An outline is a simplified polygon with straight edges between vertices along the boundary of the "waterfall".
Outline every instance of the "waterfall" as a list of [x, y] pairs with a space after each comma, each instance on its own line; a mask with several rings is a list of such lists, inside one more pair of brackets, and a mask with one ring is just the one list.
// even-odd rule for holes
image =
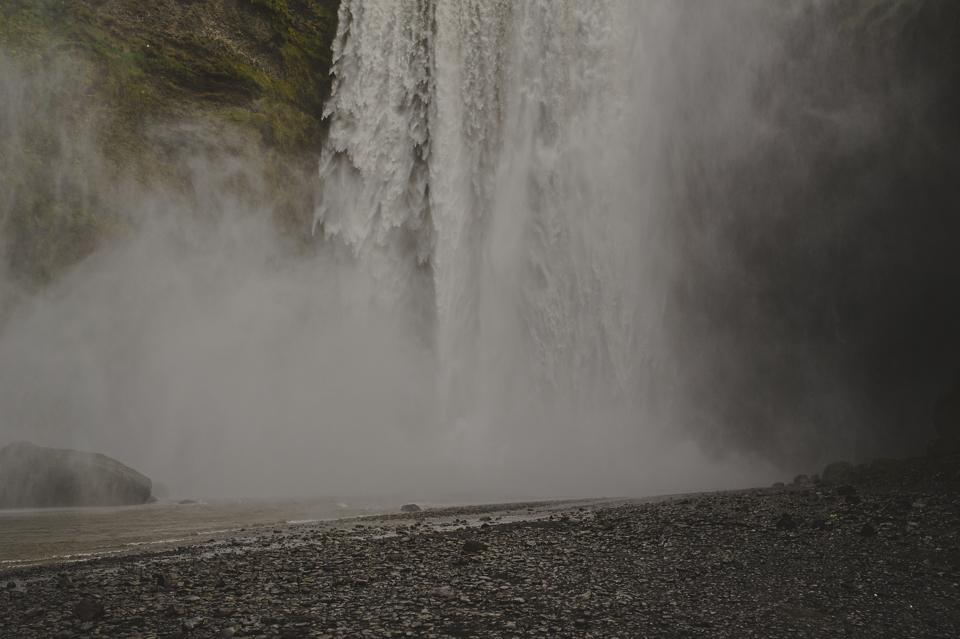
[[326, 113], [331, 127], [321, 160], [322, 202], [315, 215], [315, 231], [350, 248], [354, 258], [373, 280], [380, 303], [401, 307], [418, 300], [417, 320], [430, 327], [429, 341], [436, 354], [444, 419], [453, 420], [504, 406], [545, 400], [577, 411], [612, 402], [635, 409], [655, 365], [651, 342], [659, 306], [645, 257], [651, 240], [649, 174], [643, 167], [652, 142], [641, 117], [645, 101], [636, 97], [644, 70], [631, 63], [637, 54], [635, 7], [626, 0], [344, 0], [334, 54], [335, 85]]
[[[101, 207], [136, 222], [61, 279], [0, 314], [0, 421], [8, 440], [105, 452], [172, 484], [173, 491], [216, 496], [409, 495], [412, 501], [452, 494], [465, 501], [557, 496], [636, 495], [768, 482], [765, 466], [738, 458], [726, 435], [743, 441], [778, 428], [767, 424], [765, 377], [790, 369], [777, 383], [820, 411], [843, 403], [819, 402], [832, 379], [800, 366], [803, 343], [784, 350], [780, 332], [754, 341], [747, 328], [782, 325], [744, 322], [766, 319], [752, 294], [765, 295], [771, 285], [736, 255], [781, 221], [776, 206], [791, 165], [765, 172], [765, 159], [788, 156], [807, 132], [808, 114], [790, 121], [803, 135], [784, 134], [777, 113], [765, 114], [755, 105], [763, 67], [777, 83], [785, 58], [779, 24], [792, 24], [799, 6], [756, 0], [342, 0], [334, 46], [332, 91], [326, 102], [327, 136], [321, 147], [312, 246], [287, 235], [297, 214], [279, 194], [275, 166], [252, 138], [203, 124], [156, 122], [156, 142], [190, 140], [157, 169], [177, 168], [176, 181], [114, 183], [96, 145], [63, 152], [44, 173], [103, 185]], [[35, 115], [59, 119], [72, 102], [56, 98], [64, 73], [0, 65], [7, 132], [29, 144]], [[783, 450], [809, 431], [787, 425]], [[741, 427], [739, 405], [761, 416]], [[778, 99], [786, 104], [800, 94], [783, 90]]]

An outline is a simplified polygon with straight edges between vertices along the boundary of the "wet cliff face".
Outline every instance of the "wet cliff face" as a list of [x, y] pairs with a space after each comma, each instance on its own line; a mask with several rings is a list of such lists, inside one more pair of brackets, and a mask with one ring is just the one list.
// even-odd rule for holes
[[323, 132], [321, 115], [329, 84], [330, 44], [336, 28], [337, 1], [216, 0], [143, 2], [132, 0], [57, 0], [6, 2], [0, 12], [0, 74], [4, 88], [0, 143], [3, 150], [0, 207], [6, 296], [0, 290], [0, 308], [13, 289], [30, 290], [50, 283], [106, 242], [124, 236], [133, 222], [114, 202], [119, 184], [129, 181], [150, 189], [158, 186], [183, 191], [189, 182], [188, 157], [232, 158], [252, 165], [268, 187], [257, 196], [267, 201], [281, 229], [301, 242], [308, 236], [317, 152]]
[[[684, 423], [718, 446], [771, 451], [785, 459], [830, 455], [835, 450], [858, 460], [880, 452], [891, 455], [916, 454], [933, 434], [931, 411], [938, 395], [949, 385], [960, 362], [960, 260], [956, 240], [960, 231], [960, 81], [960, 9], [950, 2], [843, 2], [806, 5], [799, 19], [786, 22], [778, 34], [778, 52], [756, 66], [756, 81], [732, 115], [722, 120], [731, 78], [723, 42], [711, 43], [701, 29], [702, 15], [684, 18], [691, 39], [703, 44], [679, 50], [678, 55], [714, 57], [688, 66], [678, 80], [689, 104], [673, 134], [675, 164], [685, 168], [675, 175], [671, 233], [679, 254], [667, 313], [683, 386], [687, 388]], [[703, 99], [712, 107], [698, 108], [696, 99]]]

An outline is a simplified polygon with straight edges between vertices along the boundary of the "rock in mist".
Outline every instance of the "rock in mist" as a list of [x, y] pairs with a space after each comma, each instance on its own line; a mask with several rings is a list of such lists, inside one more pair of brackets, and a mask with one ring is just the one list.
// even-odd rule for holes
[[144, 504], [151, 498], [152, 482], [149, 478], [113, 459], [104, 455], [73, 450], [39, 447], [27, 442], [18, 442], [0, 449], [0, 508], [27, 508], [81, 506], [114, 506]]

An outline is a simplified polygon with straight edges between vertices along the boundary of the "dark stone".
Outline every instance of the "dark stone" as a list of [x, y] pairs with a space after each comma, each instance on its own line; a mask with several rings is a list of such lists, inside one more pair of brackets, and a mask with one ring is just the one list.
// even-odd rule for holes
[[802, 474], [795, 477], [793, 481], [793, 485], [805, 485], [810, 483], [810, 479], [806, 474]]
[[0, 508], [23, 508], [138, 505], [146, 503], [151, 495], [152, 481], [145, 476], [115, 460], [100, 454], [69, 450], [38, 447], [27, 442], [19, 442], [0, 449]]
[[847, 495], [844, 497], [844, 501], [849, 504], [855, 505], [860, 504], [862, 500], [859, 495], [854, 494], [852, 495]]
[[859, 532], [860, 536], [869, 537], [876, 536], [877, 533], [874, 527], [869, 523], [864, 523]]
[[896, 468], [896, 467], [900, 465], [900, 461], [895, 459], [887, 458], [878, 458], [870, 461], [870, 470], [875, 471], [886, 472]]
[[771, 486], [774, 488], [784, 488], [785, 486], [784, 482], [776, 482]]
[[74, 608], [74, 613], [79, 620], [83, 622], [89, 622], [102, 616], [104, 612], [104, 605], [87, 598], [83, 598]]
[[797, 523], [789, 513], [783, 513], [778, 519], [775, 525], [778, 530], [793, 530], [797, 528]]
[[826, 482], [830, 482], [836, 479], [840, 476], [854, 469], [853, 465], [848, 462], [842, 461], [838, 461], [827, 465], [822, 474], [822, 480]]
[[463, 545], [462, 552], [467, 553], [472, 553], [481, 552], [487, 550], [488, 546], [484, 543], [474, 539], [465, 541]]
[[66, 575], [62, 575], [58, 581], [57, 586], [59, 588], [68, 588], [73, 586], [73, 582], [70, 577]]
[[854, 495], [858, 492], [853, 486], [847, 485], [842, 485], [836, 488], [836, 494], [839, 496], [845, 496]]
[[829, 521], [821, 518], [811, 518], [804, 523], [804, 527], [809, 529], [820, 530], [829, 530], [831, 525]]
[[165, 615], [169, 617], [174, 617], [183, 616], [185, 613], [185, 609], [183, 605], [179, 604], [170, 604], [165, 611]]
[[199, 617], [195, 617], [185, 621], [181, 625], [181, 630], [185, 633], [190, 632], [204, 625], [205, 625], [205, 620]]
[[817, 485], [821, 484], [822, 482], [820, 475], [816, 474], [815, 474], [811, 476], [810, 480], [812, 484]]
[[401, 512], [409, 513], [410, 512], [420, 512], [421, 508], [415, 504], [406, 504], [401, 507]]

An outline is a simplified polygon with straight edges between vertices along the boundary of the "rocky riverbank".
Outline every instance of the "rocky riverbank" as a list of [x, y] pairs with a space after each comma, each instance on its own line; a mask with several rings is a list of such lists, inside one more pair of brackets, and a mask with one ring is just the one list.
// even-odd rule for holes
[[960, 507], [956, 474], [960, 457], [903, 461], [896, 483], [876, 474], [847, 475], [854, 483], [826, 483], [633, 501], [564, 502], [451, 508], [242, 532], [195, 546], [3, 573], [0, 600], [0, 636], [23, 637], [433, 637], [740, 637], [751, 636], [960, 637]]

